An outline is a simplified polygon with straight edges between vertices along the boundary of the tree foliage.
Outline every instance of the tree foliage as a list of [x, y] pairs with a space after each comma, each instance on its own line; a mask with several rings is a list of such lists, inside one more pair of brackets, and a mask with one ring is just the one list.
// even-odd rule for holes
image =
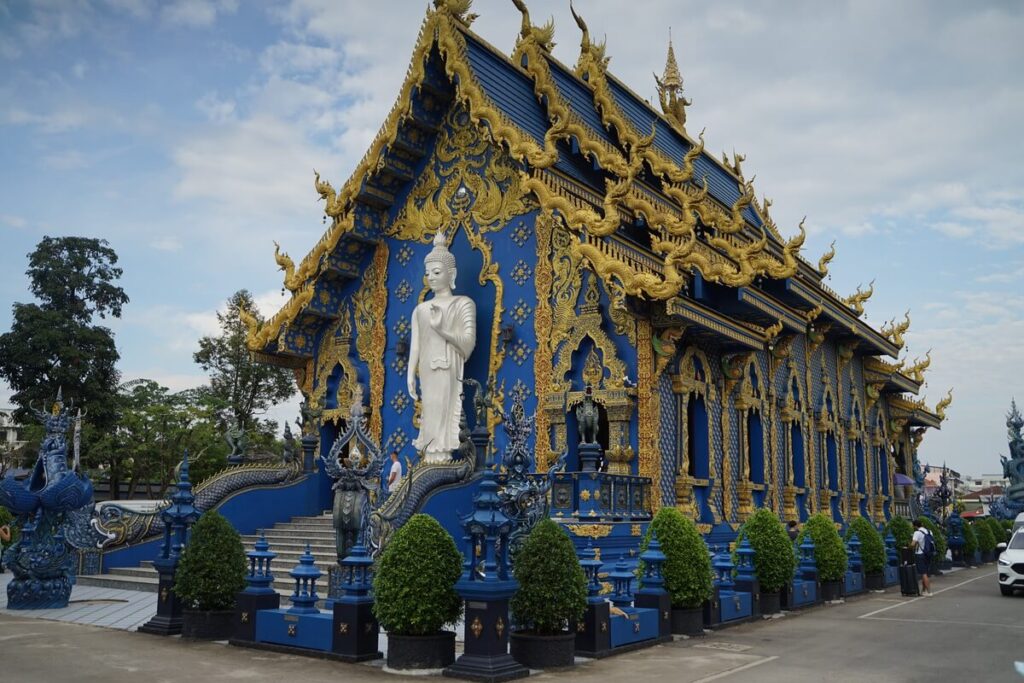
[[123, 271], [116, 266], [118, 256], [105, 240], [81, 237], [44, 237], [29, 257], [29, 289], [39, 299], [38, 303], [14, 303], [11, 330], [0, 336], [0, 375], [14, 391], [12, 400], [18, 407], [14, 419], [27, 424], [30, 403], [49, 404], [61, 387], [64, 398], [86, 408], [88, 423], [100, 429], [110, 428], [116, 420], [115, 394], [118, 381], [116, 366], [119, 356], [110, 329], [94, 323], [94, 318], [119, 317], [128, 297], [116, 283]]
[[979, 550], [978, 539], [973, 523], [968, 522], [963, 525], [963, 529], [964, 545], [963, 549], [964, 557], [968, 564], [972, 564], [974, 560], [974, 554]]
[[984, 520], [980, 520], [974, 523], [978, 544], [978, 549], [985, 553], [994, 551], [996, 544], [996, 540], [989, 525]]
[[199, 349], [194, 355], [194, 359], [210, 376], [210, 391], [212, 399], [218, 404], [222, 422], [226, 425], [238, 422], [247, 431], [273, 432], [277, 424], [271, 425], [257, 418], [271, 407], [290, 398], [296, 391], [291, 371], [256, 362], [252, 359], [246, 342], [247, 332], [238, 312], [242, 308], [258, 318], [253, 299], [250, 293], [243, 288], [229, 298], [226, 312], [216, 314], [221, 331], [219, 335], [203, 337], [199, 341]]
[[768, 593], [778, 592], [793, 580], [796, 568], [796, 559], [792, 541], [778, 516], [768, 508], [758, 508], [741, 527], [737, 536], [737, 546], [745, 537], [755, 551], [754, 566], [762, 591]]
[[886, 525], [886, 533], [892, 533], [896, 541], [896, 549], [907, 548], [911, 542], [913, 534], [913, 528], [910, 522], [906, 519], [902, 517], [892, 517]]
[[860, 551], [865, 574], [881, 573], [884, 569], [887, 561], [884, 540], [875, 527], [868, 519], [858, 516], [849, 525], [846, 535], [847, 542], [855, 532], [861, 544]]
[[[676, 507], [663, 507], [656, 514], [649, 526], [643, 540], [641, 552], [646, 551], [653, 533], [656, 537], [666, 558], [663, 568], [665, 589], [671, 594], [673, 608], [684, 609], [700, 607], [712, 594], [712, 572], [707, 547], [692, 520], [685, 516]], [[643, 562], [640, 562], [640, 575], [644, 572]]]
[[996, 543], [1000, 543], [1007, 542], [1009, 539], [1004, 527], [1000, 522], [1000, 521], [992, 517], [987, 517], [982, 520], [988, 525], [992, 532]]
[[848, 560], [845, 548], [831, 517], [823, 513], [817, 513], [809, 517], [800, 533], [797, 543], [801, 543], [806, 535], [810, 535], [815, 546], [815, 559], [821, 581], [835, 581], [842, 580], [847, 569]]
[[423, 514], [416, 514], [397, 530], [383, 552], [373, 581], [375, 600], [373, 609], [378, 621], [386, 631], [400, 635], [431, 635], [440, 631], [445, 625], [455, 623], [461, 614], [462, 602], [453, 588], [461, 573], [462, 556], [451, 537], [435, 519]]
[[174, 590], [186, 608], [200, 610], [227, 610], [234, 607], [237, 593], [246, 587], [244, 577], [247, 571], [247, 560], [240, 535], [222, 515], [212, 510], [202, 515], [191, 530], [189, 542], [183, 553], [176, 572]]
[[557, 523], [550, 519], [545, 519], [536, 524], [514, 558], [514, 575], [520, 586], [511, 601], [511, 608], [516, 621], [534, 633], [541, 635], [554, 635], [564, 631], [570, 621], [581, 617], [586, 608], [587, 584], [585, 575], [578, 561], [572, 541]]

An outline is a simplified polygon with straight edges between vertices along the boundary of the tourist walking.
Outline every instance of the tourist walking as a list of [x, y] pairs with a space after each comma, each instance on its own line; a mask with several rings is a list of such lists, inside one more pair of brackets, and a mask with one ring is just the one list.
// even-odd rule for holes
[[933, 595], [931, 590], [929, 572], [931, 563], [935, 553], [935, 543], [930, 531], [918, 520], [914, 520], [913, 525], [915, 529], [911, 543], [915, 552], [915, 564], [922, 583], [922, 595], [930, 597]]
[[397, 488], [403, 477], [403, 469], [402, 464], [399, 459], [397, 451], [393, 451], [390, 455], [391, 464], [389, 470], [387, 485], [387, 490], [388, 494], [393, 493]]

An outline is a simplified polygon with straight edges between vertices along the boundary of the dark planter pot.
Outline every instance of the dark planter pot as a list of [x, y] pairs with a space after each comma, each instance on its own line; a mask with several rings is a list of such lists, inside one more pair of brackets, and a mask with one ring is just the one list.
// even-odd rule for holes
[[206, 640], [226, 640], [232, 638], [234, 631], [236, 614], [235, 610], [206, 611], [183, 609], [182, 630], [181, 634], [183, 638], [188, 638]]
[[869, 590], [876, 590], [880, 591], [885, 589], [884, 574], [880, 572], [878, 573], [870, 573], [865, 575], [865, 587]]
[[781, 611], [781, 598], [779, 592], [767, 592], [761, 591], [760, 596], [760, 608], [762, 615], [769, 615], [777, 613]]
[[703, 609], [699, 607], [698, 608], [682, 609], [672, 609], [671, 633], [679, 635], [698, 636], [704, 634]]
[[982, 551], [982, 563], [990, 563], [994, 561], [994, 551]]
[[543, 669], [572, 666], [574, 662], [575, 641], [576, 637], [575, 633], [568, 632], [552, 635], [539, 635], [523, 632], [512, 632], [510, 639], [510, 654], [518, 663], [530, 669]]
[[822, 581], [821, 584], [822, 600], [827, 602], [837, 600], [841, 598], [842, 582], [840, 581]]
[[454, 663], [455, 657], [455, 632], [443, 631], [433, 635], [416, 636], [388, 634], [387, 667], [393, 669], [441, 669]]

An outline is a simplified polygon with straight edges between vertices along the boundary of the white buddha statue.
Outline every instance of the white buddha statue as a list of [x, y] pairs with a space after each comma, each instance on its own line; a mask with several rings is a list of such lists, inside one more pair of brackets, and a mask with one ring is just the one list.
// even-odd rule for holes
[[[447, 248], [443, 232], [439, 230], [434, 239], [432, 251], [424, 258], [426, 282], [433, 292], [433, 297], [417, 305], [412, 316], [412, 332], [407, 377], [409, 395], [414, 399], [421, 398], [420, 432], [412, 444], [419, 451], [425, 451], [426, 462], [447, 462], [459, 445], [459, 430], [462, 411], [462, 382], [464, 365], [475, 347], [476, 305], [469, 297], [453, 295], [457, 271], [455, 257]], [[418, 373], [421, 394], [417, 397], [416, 378]]]

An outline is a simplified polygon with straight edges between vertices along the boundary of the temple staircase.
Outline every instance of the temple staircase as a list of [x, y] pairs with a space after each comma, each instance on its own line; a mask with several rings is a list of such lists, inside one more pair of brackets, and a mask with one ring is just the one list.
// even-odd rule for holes
[[[321, 515], [312, 517], [296, 517], [287, 522], [277, 524], [265, 532], [271, 551], [277, 554], [271, 566], [275, 579], [273, 586], [285, 599], [294, 591], [294, 582], [287, 574], [297, 563], [308, 542], [318, 567], [324, 574], [317, 583], [317, 590], [322, 599], [327, 596], [327, 572], [336, 561], [335, 538], [331, 513], [327, 512]], [[77, 585], [152, 592], [157, 592], [159, 580], [152, 561], [144, 561], [137, 567], [112, 569], [106, 574], [77, 577]], [[243, 535], [242, 539], [246, 552], [253, 550], [259, 534]]]

